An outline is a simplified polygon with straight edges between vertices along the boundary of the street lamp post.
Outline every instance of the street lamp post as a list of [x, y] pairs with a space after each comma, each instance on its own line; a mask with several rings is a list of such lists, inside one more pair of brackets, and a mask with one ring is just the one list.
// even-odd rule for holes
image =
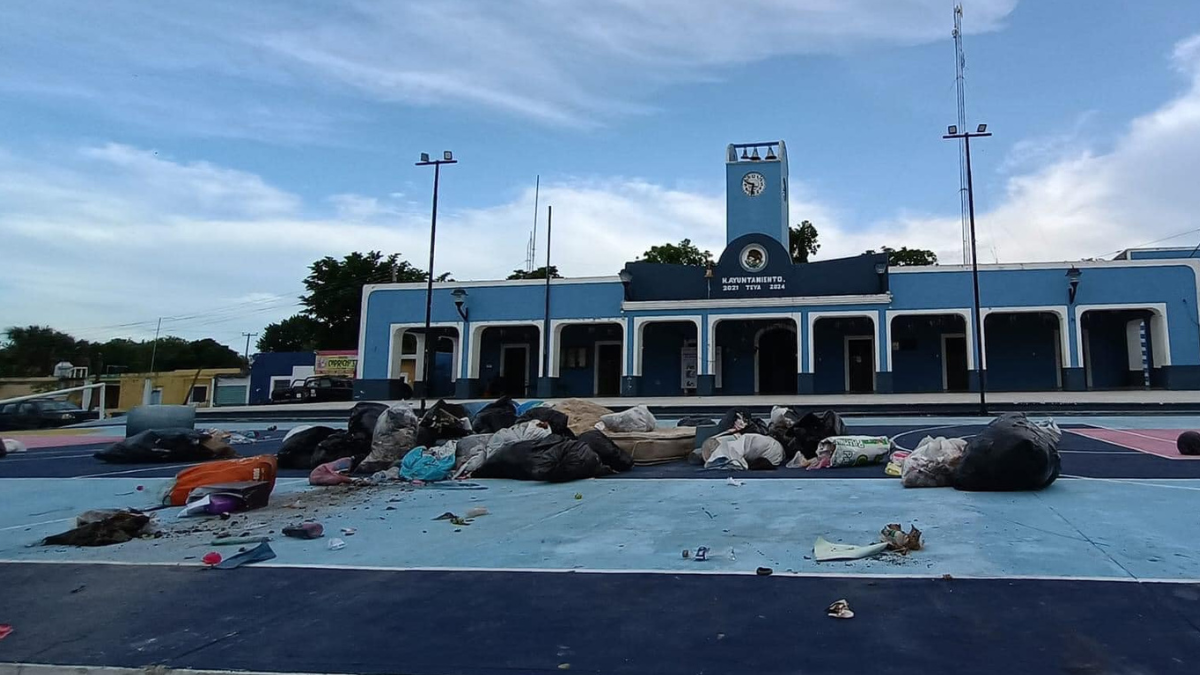
[[426, 411], [426, 399], [431, 390], [431, 383], [433, 367], [433, 355], [436, 344], [431, 335], [431, 316], [436, 229], [440, 168], [441, 164], [453, 164], [458, 162], [453, 159], [452, 151], [444, 151], [442, 159], [431, 160], [428, 153], [420, 153], [420, 161], [415, 164], [421, 166], [433, 165], [435, 169], [432, 203], [431, 228], [424, 336], [423, 375], [421, 379], [421, 415]]
[[986, 399], [986, 370], [983, 366], [983, 356], [982, 335], [984, 328], [980, 315], [980, 297], [973, 190], [970, 147], [970, 139], [993, 136], [987, 129], [987, 124], [978, 124], [976, 132], [970, 132], [965, 129], [960, 133], [956, 125], [948, 126], [948, 133], [943, 136], [944, 139], [963, 139], [965, 154], [972, 272], [974, 299], [973, 298], [975, 363], [979, 377], [979, 403], [981, 415], [988, 415]]

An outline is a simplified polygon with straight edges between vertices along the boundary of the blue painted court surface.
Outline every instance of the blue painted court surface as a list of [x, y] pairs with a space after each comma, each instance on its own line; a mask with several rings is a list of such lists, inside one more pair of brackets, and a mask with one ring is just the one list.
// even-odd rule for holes
[[[1110, 672], [1195, 673], [1200, 665], [1200, 547], [1195, 546], [1196, 515], [1200, 510], [1200, 461], [1167, 458], [1073, 433], [1072, 424], [1108, 429], [1184, 429], [1200, 424], [1196, 418], [1061, 418], [1064, 478], [1040, 493], [966, 493], [948, 489], [905, 489], [877, 467], [816, 471], [739, 472], [741, 487], [726, 483], [731, 472], [709, 472], [684, 464], [637, 468], [626, 476], [556, 485], [490, 480], [477, 490], [424, 487], [312, 488], [301, 477], [281, 477], [268, 507], [223, 521], [206, 519], [195, 533], [169, 509], [157, 512], [164, 537], [93, 549], [35, 546], [42, 537], [69, 528], [75, 515], [90, 508], [152, 505], [178, 468], [106, 465], [91, 459], [87, 446], [34, 450], [0, 460], [0, 589], [0, 621], [15, 628], [0, 644], [0, 662], [318, 672], [465, 674], [532, 672], [638, 673], [953, 672], [1104, 673]], [[858, 561], [818, 563], [811, 559], [815, 537], [851, 544], [870, 544], [889, 521], [915, 525], [924, 532], [925, 550]], [[272, 536], [275, 560], [231, 571], [203, 570], [198, 557], [215, 549], [212, 538], [221, 531]], [[851, 433], [885, 433], [911, 448], [924, 434], [970, 435], [982, 419], [850, 419]], [[325, 524], [326, 538], [304, 542], [279, 537], [281, 527], [311, 517]], [[490, 513], [458, 528], [436, 516], [479, 506]], [[847, 598], [857, 617], [845, 622], [825, 617], [824, 607]], [[237, 448], [243, 455], [276, 450], [277, 439]], [[700, 546], [711, 549], [704, 563], [681, 555]], [[343, 550], [328, 550], [332, 536], [346, 540]], [[755, 576], [758, 567], [772, 568], [771, 577]]]

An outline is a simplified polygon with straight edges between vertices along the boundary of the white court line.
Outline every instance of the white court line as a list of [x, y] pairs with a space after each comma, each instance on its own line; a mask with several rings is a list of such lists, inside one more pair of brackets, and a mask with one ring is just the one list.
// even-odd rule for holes
[[[430, 566], [398, 567], [358, 565], [280, 563], [263, 562], [253, 564], [253, 568], [343, 570], [360, 571], [403, 572], [506, 573], [537, 574], [576, 574], [702, 576], [758, 576], [756, 570], [650, 569], [533, 568]], [[952, 575], [952, 580], [1001, 580], [1118, 582], [1129, 583], [1196, 584], [1200, 578], [1137, 578], [1126, 576], [1012, 575]], [[921, 574], [907, 573], [892, 574], [880, 573], [800, 572], [775, 571], [771, 576], [780, 577], [839, 579], [845, 578], [885, 580], [889, 579], [948, 580], [937, 572]], [[103, 565], [133, 567], [205, 567], [201, 562], [145, 562], [90, 560], [83, 561], [24, 559], [0, 559], [0, 564], [89, 565]]]
[[[129, 474], [165, 469], [186, 467], [195, 465], [193, 463], [188, 463], [184, 464], [165, 464], [122, 471], [117, 471], [77, 476], [71, 477], [72, 480], [90, 478], [96, 478]], [[171, 478], [169, 476], [162, 478]]]
[[70, 516], [70, 517], [25, 524], [16, 525], [0, 528], [0, 532], [22, 529], [61, 522], [75, 520], [75, 516]]
[[5, 464], [14, 462], [27, 461], [49, 461], [65, 459], [74, 459], [92, 457], [95, 451], [81, 454], [67, 455], [62, 455], [47, 457], [20, 457], [8, 459], [5, 460]]
[[1174, 480], [1195, 481], [1196, 479], [1188, 478], [1178, 479], [1160, 478], [1148, 479], [1123, 479], [1091, 477], [1063, 474], [1059, 477], [1080, 480], [1107, 482], [1134, 485], [1148, 487], [1154, 487], [1170, 489], [1180, 489], [1192, 491], [1200, 491], [1200, 487], [1196, 487], [1179, 485], [1170, 485], [1152, 482], [1150, 481], [1167, 481]]

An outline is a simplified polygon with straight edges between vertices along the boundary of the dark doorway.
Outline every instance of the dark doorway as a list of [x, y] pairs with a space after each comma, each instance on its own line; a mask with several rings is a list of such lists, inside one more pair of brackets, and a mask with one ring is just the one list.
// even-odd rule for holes
[[796, 333], [778, 326], [767, 330], [759, 336], [758, 351], [758, 394], [795, 394], [797, 390], [797, 356]]
[[944, 335], [943, 339], [944, 373], [944, 383], [946, 391], [967, 391], [968, 385], [967, 348], [965, 335]]
[[501, 379], [503, 386], [503, 393], [512, 396], [525, 396], [528, 378], [528, 347], [524, 345], [504, 345], [502, 351]]
[[874, 391], [874, 374], [873, 337], [846, 337], [847, 391], [851, 393], [869, 393]]
[[595, 360], [596, 376], [595, 395], [602, 397], [614, 397], [620, 395], [620, 384], [622, 353], [623, 345], [616, 343], [599, 343], [596, 347], [597, 356]]

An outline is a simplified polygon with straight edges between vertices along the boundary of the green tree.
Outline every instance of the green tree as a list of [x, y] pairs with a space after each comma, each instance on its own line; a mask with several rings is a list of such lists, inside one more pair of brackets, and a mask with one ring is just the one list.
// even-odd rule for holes
[[318, 341], [322, 326], [318, 321], [302, 314], [298, 314], [281, 321], [266, 326], [257, 342], [256, 347], [259, 352], [275, 352], [314, 351], [320, 346]]
[[[933, 251], [924, 249], [910, 249], [902, 246], [899, 250], [884, 246], [881, 250], [888, 254], [888, 266], [925, 266], [937, 264], [937, 256]], [[864, 254], [873, 254], [877, 252], [873, 249], [869, 249]]]
[[17, 377], [52, 376], [54, 366], [60, 361], [69, 361], [76, 365], [87, 365], [75, 362], [86, 360], [87, 342], [80, 343], [74, 337], [49, 327], [33, 325], [25, 327], [10, 327], [4, 331], [5, 341], [0, 348], [0, 376]]
[[794, 263], [808, 263], [810, 257], [816, 254], [820, 247], [818, 240], [818, 232], [814, 225], [808, 220], [803, 220], [800, 224], [789, 228], [789, 252]]
[[[317, 336], [317, 347], [323, 349], [352, 349], [357, 348], [363, 286], [367, 284], [384, 283], [394, 280], [398, 282], [419, 282], [427, 280], [427, 273], [400, 259], [399, 253], [384, 257], [380, 251], [371, 251], [365, 254], [355, 251], [339, 260], [328, 256], [313, 263], [304, 282], [307, 293], [301, 296], [302, 314], [316, 321], [320, 326]], [[449, 272], [440, 276], [438, 280], [449, 279]]]
[[702, 266], [712, 260], [712, 253], [706, 250], [702, 251], [688, 239], [684, 239], [678, 244], [665, 244], [657, 246], [653, 246], [642, 255], [642, 260], [646, 262], [683, 265]]
[[[516, 270], [507, 277], [507, 280], [530, 279], [547, 279], [547, 267], [543, 266], [532, 271]], [[556, 279], [562, 277], [559, 273], [557, 266], [551, 265], [549, 269], [550, 278]]]

